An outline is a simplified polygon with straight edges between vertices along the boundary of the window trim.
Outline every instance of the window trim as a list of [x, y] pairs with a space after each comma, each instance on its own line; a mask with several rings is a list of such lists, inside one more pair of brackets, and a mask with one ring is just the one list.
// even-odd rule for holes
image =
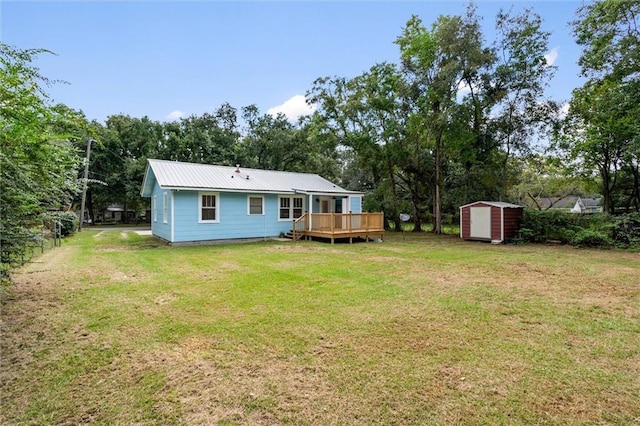
[[163, 223], [168, 223], [168, 194], [167, 192], [163, 192], [163, 200], [162, 213]]
[[[263, 195], [253, 195], [249, 194], [251, 195], [247, 195], [247, 215], [252, 216], [264, 216], [265, 214], [265, 199]], [[261, 212], [259, 213], [251, 213], [251, 199], [253, 198], [260, 199], [261, 201]]]
[[[278, 221], [290, 221], [298, 219], [294, 217], [294, 210], [301, 209], [301, 217], [305, 212], [305, 199], [306, 197], [298, 195], [278, 195]], [[281, 206], [281, 199], [289, 199], [289, 205], [286, 209], [289, 211], [289, 218], [281, 218], [280, 214], [282, 210], [286, 208], [282, 207]], [[299, 208], [295, 208], [294, 205], [295, 205], [294, 200], [295, 198], [302, 200], [302, 206]]]
[[[198, 192], [198, 223], [220, 223], [220, 192]], [[214, 209], [215, 209], [215, 220], [202, 220], [202, 196], [213, 196], [216, 198], [215, 205]]]
[[157, 210], [158, 206], [157, 205], [157, 195], [154, 195], [152, 199], [152, 210], [153, 222], [157, 222], [158, 220], [158, 214]]

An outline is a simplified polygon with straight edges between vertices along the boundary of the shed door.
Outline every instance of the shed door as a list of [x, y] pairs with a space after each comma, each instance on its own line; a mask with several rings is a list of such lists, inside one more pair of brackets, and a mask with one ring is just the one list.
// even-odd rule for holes
[[491, 207], [470, 207], [470, 237], [474, 238], [491, 239]]

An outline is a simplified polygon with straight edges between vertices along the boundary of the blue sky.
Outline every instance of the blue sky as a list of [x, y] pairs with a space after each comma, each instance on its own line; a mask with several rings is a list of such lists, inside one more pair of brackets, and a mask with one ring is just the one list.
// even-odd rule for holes
[[[234, 2], [212, 1], [25, 1], [5, 0], [0, 3], [0, 37], [4, 43], [21, 48], [45, 48], [57, 54], [41, 56], [35, 64], [46, 77], [70, 82], [47, 88], [52, 99], [84, 112], [88, 118], [103, 121], [110, 115], [121, 113], [163, 121], [213, 111], [226, 101], [237, 109], [255, 103], [262, 112], [281, 111], [293, 116], [300, 111], [302, 97], [316, 78], [324, 76], [354, 77], [381, 61], [398, 62], [399, 53], [394, 41], [412, 14], [418, 15], [427, 26], [441, 14], [463, 14], [465, 9], [464, 1], [302, 1], [296, 2], [238, 1]], [[560, 101], [569, 100], [572, 89], [581, 85], [577, 63], [580, 50], [573, 40], [569, 25], [582, 1], [480, 1], [476, 2], [488, 39], [493, 37], [493, 22], [499, 9], [531, 7], [543, 17], [546, 29], [552, 32], [549, 57], [559, 69], [548, 91], [548, 97]]]

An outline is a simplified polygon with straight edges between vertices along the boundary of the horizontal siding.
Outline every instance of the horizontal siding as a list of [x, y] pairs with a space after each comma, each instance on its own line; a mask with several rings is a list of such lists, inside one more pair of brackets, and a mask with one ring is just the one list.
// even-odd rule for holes
[[349, 208], [352, 213], [362, 213], [362, 197], [360, 196], [351, 196], [349, 202]]
[[218, 209], [219, 223], [198, 223], [199, 211], [198, 191], [175, 191], [174, 196], [175, 215], [174, 220], [175, 232], [174, 230], [175, 242], [202, 241], [224, 239], [273, 237], [292, 229], [292, 221], [278, 221], [278, 196], [274, 194], [264, 195], [265, 205], [264, 215], [247, 215], [248, 194], [242, 193], [219, 193]]
[[505, 239], [512, 238], [516, 236], [520, 228], [522, 220], [523, 209], [509, 208], [504, 208], [504, 235]]
[[491, 241], [502, 241], [502, 232], [501, 225], [502, 221], [501, 212], [502, 208], [491, 206]]
[[461, 210], [461, 238], [465, 239], [469, 239], [470, 237], [470, 207], [466, 207], [462, 209]]
[[[152, 234], [167, 241], [171, 241], [171, 192], [161, 189], [155, 181], [152, 193], [152, 201], [154, 196], [156, 201], [154, 206], [151, 207], [156, 211], [152, 211], [151, 224], [152, 230]], [[163, 223], [163, 194], [167, 194], [169, 206], [167, 214], [167, 223]], [[154, 217], [157, 217], [157, 221], [153, 221]]]
[[[501, 207], [493, 206], [480, 202], [465, 206], [460, 209], [461, 221], [461, 229], [460, 234], [462, 239], [470, 239], [470, 209], [473, 207], [491, 207], [491, 240], [498, 240], [507, 239], [515, 237], [521, 226], [523, 212], [522, 208]], [[501, 210], [503, 211], [504, 217], [504, 233], [501, 232]]]

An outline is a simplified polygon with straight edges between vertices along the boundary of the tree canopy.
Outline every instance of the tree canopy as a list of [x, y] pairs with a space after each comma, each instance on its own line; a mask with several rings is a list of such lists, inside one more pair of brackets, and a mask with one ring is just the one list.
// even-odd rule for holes
[[[546, 88], [556, 69], [546, 61], [550, 34], [539, 15], [528, 8], [519, 13], [500, 11], [494, 19], [495, 39], [487, 41], [473, 3], [461, 15], [440, 16], [428, 26], [417, 16], [410, 17], [394, 41], [398, 48], [398, 63], [376, 63], [359, 75], [316, 78], [307, 93], [308, 102], [316, 105], [316, 112], [293, 121], [282, 115], [262, 114], [254, 104], [237, 109], [226, 102], [213, 111], [168, 122], [117, 114], [109, 116], [104, 123], [88, 122], [84, 115], [63, 105], [52, 105], [45, 89], [51, 82], [32, 65], [35, 57], [52, 53], [42, 49], [21, 49], [0, 43], [0, 229], [3, 269], [36, 237], [48, 210], [70, 209], [82, 181], [78, 171], [88, 138], [96, 139], [90, 162], [87, 204], [90, 216], [115, 202], [142, 213], [149, 203], [138, 195], [148, 158], [318, 173], [348, 188], [365, 192], [364, 209], [384, 211], [388, 226], [400, 230], [399, 213], [411, 214], [415, 231], [422, 231], [425, 222], [431, 222], [433, 232], [440, 233], [461, 205], [481, 198], [527, 203], [540, 196], [557, 197], [572, 191], [585, 195], [602, 194], [607, 213], [640, 211], [640, 62], [639, 2], [635, 1], [605, 0], [580, 6], [573, 24], [575, 39], [583, 49], [579, 64], [586, 83], [574, 90], [567, 116], [559, 119], [559, 104], [548, 99]], [[553, 135], [553, 150], [543, 151], [539, 140], [548, 141]]]

